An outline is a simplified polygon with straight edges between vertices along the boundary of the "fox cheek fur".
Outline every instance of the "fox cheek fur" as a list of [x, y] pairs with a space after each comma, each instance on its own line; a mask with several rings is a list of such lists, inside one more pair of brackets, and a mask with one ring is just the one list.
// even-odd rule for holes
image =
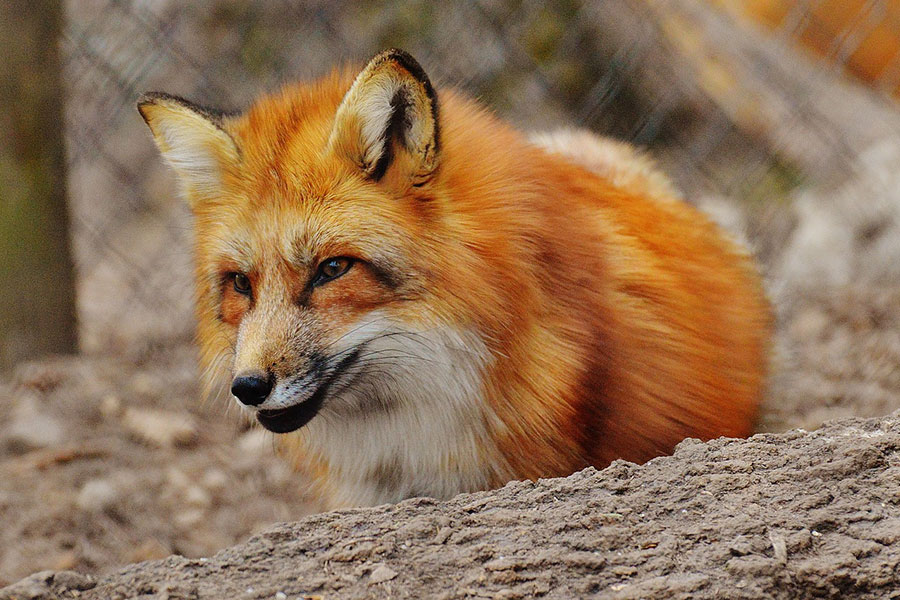
[[175, 173], [194, 215], [198, 330], [201, 359], [211, 376], [237, 375], [232, 386], [266, 428], [281, 433], [279, 444], [316, 485], [324, 506], [375, 504], [417, 495], [441, 497], [501, 485], [510, 479], [561, 476], [590, 465], [601, 467], [618, 458], [640, 462], [671, 451], [684, 437], [748, 436], [763, 392], [771, 319], [761, 283], [749, 258], [700, 213], [679, 199], [668, 179], [634, 148], [584, 132], [561, 132], [529, 140], [453, 89], [435, 90], [419, 64], [405, 52], [391, 49], [376, 56], [358, 73], [346, 69], [260, 99], [242, 115], [220, 113], [165, 94], [145, 94], [138, 106], [162, 154]]

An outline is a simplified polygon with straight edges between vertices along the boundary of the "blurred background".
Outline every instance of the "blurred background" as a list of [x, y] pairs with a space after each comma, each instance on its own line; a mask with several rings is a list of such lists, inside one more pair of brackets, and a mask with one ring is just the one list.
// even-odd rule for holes
[[0, 66], [0, 195], [2, 199], [0, 289], [0, 519], [0, 585], [46, 567], [103, 571], [126, 562], [178, 553], [206, 555], [277, 520], [294, 519], [311, 510], [295, 477], [274, 456], [271, 439], [225, 412], [224, 398], [201, 401], [192, 349], [191, 221], [134, 105], [142, 91], [166, 91], [216, 108], [239, 109], [286, 82], [323, 75], [339, 63], [364, 61], [382, 48], [403, 47], [420, 61], [437, 84], [462, 88], [525, 131], [579, 126], [647, 148], [686, 195], [747, 244], [760, 261], [778, 317], [772, 385], [759, 430], [814, 427], [833, 417], [881, 415], [900, 406], [900, 0], [701, 0], [533, 1], [521, 0], [350, 2], [323, 0], [257, 2], [222, 0], [187, 3], [170, 0], [10, 0], [0, 5], [0, 29], [5, 57]]

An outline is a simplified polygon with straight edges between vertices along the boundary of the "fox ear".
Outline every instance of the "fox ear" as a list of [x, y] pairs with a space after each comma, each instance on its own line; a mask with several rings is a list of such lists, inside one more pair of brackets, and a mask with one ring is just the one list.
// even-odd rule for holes
[[376, 55], [356, 78], [337, 110], [329, 142], [330, 149], [351, 158], [372, 180], [380, 181], [392, 164], [401, 162], [406, 166], [404, 175], [411, 177], [413, 185], [421, 185], [429, 179], [438, 165], [439, 142], [438, 107], [435, 92], [425, 72], [414, 58], [402, 50], [392, 49]]
[[138, 103], [138, 110], [150, 128], [156, 143], [163, 157], [176, 172], [184, 195], [193, 208], [202, 199], [215, 194], [221, 188], [223, 172], [237, 165], [240, 159], [240, 150], [232, 137], [224, 128], [224, 114], [201, 107], [183, 99], [166, 94], [153, 92], [142, 95]]

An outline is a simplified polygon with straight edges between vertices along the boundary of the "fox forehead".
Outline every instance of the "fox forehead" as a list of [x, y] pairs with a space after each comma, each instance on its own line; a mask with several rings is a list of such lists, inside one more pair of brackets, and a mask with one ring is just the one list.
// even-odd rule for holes
[[397, 222], [385, 215], [334, 200], [316, 202], [275, 202], [242, 207], [242, 210], [220, 211], [215, 218], [197, 219], [205, 255], [217, 266], [247, 272], [261, 269], [275, 262], [283, 262], [299, 270], [311, 269], [324, 259], [341, 256], [364, 260], [387, 278], [398, 279], [414, 270], [407, 241], [397, 231]]
[[406, 206], [406, 199], [390, 194], [364, 178], [353, 165], [329, 155], [325, 150], [336, 109], [351, 80], [338, 73], [322, 82], [290, 86], [278, 94], [262, 97], [245, 113], [227, 125], [240, 146], [241, 160], [238, 168], [224, 177], [218, 199], [195, 210], [197, 228], [212, 244], [217, 255], [247, 270], [273, 253], [295, 265], [306, 265], [331, 256], [345, 255], [373, 262], [376, 266], [405, 268], [403, 257], [409, 254], [408, 241], [400, 232], [416, 227]]
[[244, 113], [233, 120], [229, 125], [240, 146], [242, 179], [262, 192], [271, 189], [297, 188], [301, 187], [313, 197], [326, 195], [335, 179], [346, 177], [351, 171], [325, 156], [325, 150], [338, 106], [352, 80], [349, 74], [335, 73], [318, 82], [293, 84], [284, 88], [278, 93], [262, 96]]

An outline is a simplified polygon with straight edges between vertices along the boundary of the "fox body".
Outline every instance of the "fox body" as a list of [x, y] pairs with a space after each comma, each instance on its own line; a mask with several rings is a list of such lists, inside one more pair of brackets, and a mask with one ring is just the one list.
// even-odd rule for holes
[[401, 50], [376, 55], [359, 74], [347, 70], [261, 98], [244, 114], [223, 115], [164, 94], [146, 94], [138, 105], [164, 157], [174, 169], [194, 215], [198, 332], [202, 362], [214, 373], [233, 376], [232, 391], [264, 427], [275, 432], [298, 466], [311, 475], [325, 506], [378, 504], [418, 495], [440, 497], [502, 485], [510, 479], [562, 476], [589, 465], [602, 466], [617, 458], [640, 462], [670, 451], [683, 438], [749, 435], [763, 386], [770, 319], [760, 282], [748, 259], [696, 210], [676, 198], [665, 178], [629, 147], [576, 132], [529, 140], [462, 95], [450, 90], [435, 91], [418, 63]]

